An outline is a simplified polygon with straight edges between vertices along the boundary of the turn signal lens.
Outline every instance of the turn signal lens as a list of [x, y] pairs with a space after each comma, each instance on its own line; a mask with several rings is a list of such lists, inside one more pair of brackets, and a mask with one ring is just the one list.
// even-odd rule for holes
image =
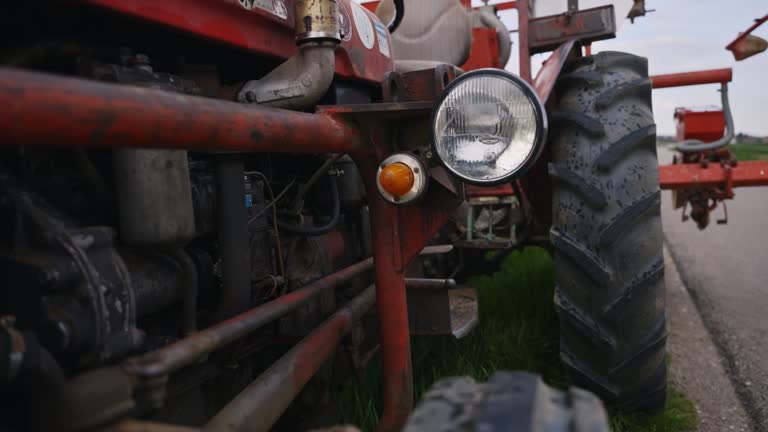
[[421, 160], [412, 154], [403, 152], [391, 155], [381, 162], [378, 169], [376, 180], [378, 190], [383, 199], [388, 203], [400, 206], [413, 204], [423, 196], [427, 189], [429, 181], [429, 176], [426, 167]]
[[415, 181], [413, 172], [409, 166], [401, 162], [397, 162], [386, 166], [381, 171], [379, 177], [379, 181], [382, 189], [394, 196], [400, 197], [412, 190]]

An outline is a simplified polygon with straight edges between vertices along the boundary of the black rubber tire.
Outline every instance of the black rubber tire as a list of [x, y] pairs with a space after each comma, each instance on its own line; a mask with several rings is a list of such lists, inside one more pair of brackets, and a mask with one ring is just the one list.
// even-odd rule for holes
[[563, 392], [545, 385], [537, 375], [523, 372], [497, 372], [484, 384], [467, 377], [444, 379], [435, 383], [422, 399], [408, 420], [403, 432], [472, 432], [477, 431], [504, 432], [608, 432], [609, 428], [604, 408], [599, 399], [587, 391], [575, 388]]
[[558, 102], [550, 117], [553, 126], [549, 143], [552, 154], [549, 172], [552, 180], [553, 210], [550, 237], [554, 252], [557, 284], [555, 302], [561, 325], [561, 359], [574, 383], [598, 394], [606, 403], [624, 411], [656, 412], [664, 408], [666, 399], [666, 342], [663, 245], [655, 126], [651, 107], [651, 87], [646, 58], [618, 52], [602, 52], [591, 57], [580, 58], [568, 65], [557, 86]]

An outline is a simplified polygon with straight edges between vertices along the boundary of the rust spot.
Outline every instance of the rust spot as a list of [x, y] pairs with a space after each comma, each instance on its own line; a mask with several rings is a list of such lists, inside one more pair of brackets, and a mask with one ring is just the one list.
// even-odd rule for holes
[[264, 135], [258, 130], [252, 130], [250, 134], [250, 139], [255, 143], [259, 143], [263, 141], [264, 139]]

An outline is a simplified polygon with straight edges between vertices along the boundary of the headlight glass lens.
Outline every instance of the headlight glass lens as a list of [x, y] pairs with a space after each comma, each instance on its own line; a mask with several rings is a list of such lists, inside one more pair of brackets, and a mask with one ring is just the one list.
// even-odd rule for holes
[[539, 101], [525, 92], [519, 83], [505, 76], [496, 74], [478, 74], [462, 80], [449, 90], [442, 103], [438, 106], [434, 119], [434, 143], [438, 155], [448, 169], [460, 177], [475, 183], [495, 183], [510, 177], [534, 155], [541, 140], [541, 129], [546, 127], [543, 123], [541, 109], [533, 104]]

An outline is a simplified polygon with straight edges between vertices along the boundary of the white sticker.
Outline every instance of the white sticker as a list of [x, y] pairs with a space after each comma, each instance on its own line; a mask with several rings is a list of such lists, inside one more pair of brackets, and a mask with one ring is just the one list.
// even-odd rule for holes
[[342, 1], [337, 2], [338, 8], [338, 21], [340, 33], [341, 38], [345, 41], [350, 41], [352, 34], [352, 24], [351, 19]]
[[388, 37], [388, 32], [385, 26], [381, 23], [377, 21], [374, 21], [374, 25], [376, 29], [377, 36], [379, 47], [381, 53], [388, 58], [390, 58], [390, 51]]
[[353, 18], [358, 35], [362, 43], [366, 48], [371, 49], [373, 48], [375, 41], [375, 36], [373, 26], [363, 7], [356, 3], [352, 2], [351, 5]]
[[289, 15], [285, 4], [285, 0], [239, 0], [239, 3], [245, 8], [249, 10], [256, 8], [260, 9], [286, 20]]

